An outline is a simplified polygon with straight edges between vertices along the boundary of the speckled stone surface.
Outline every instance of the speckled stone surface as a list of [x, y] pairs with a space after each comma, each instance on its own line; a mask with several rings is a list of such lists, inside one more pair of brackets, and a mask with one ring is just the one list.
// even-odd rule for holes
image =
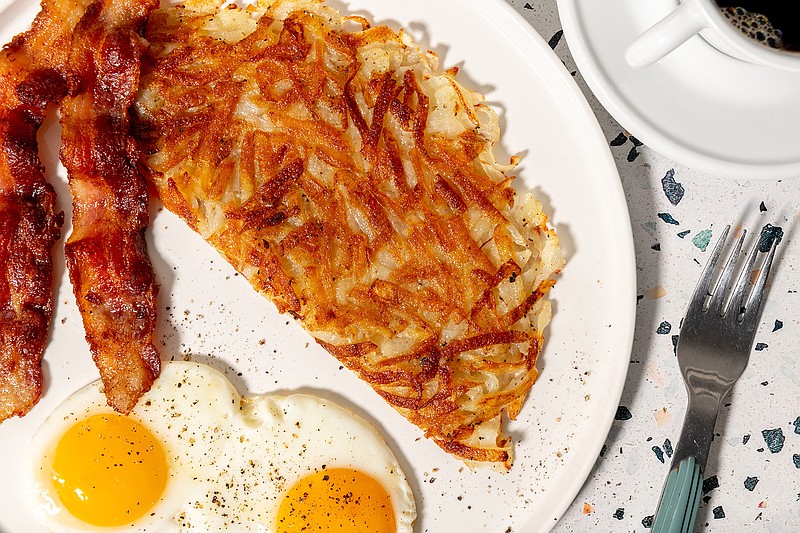
[[599, 532], [648, 531], [681, 427], [687, 397], [673, 352], [683, 315], [698, 275], [723, 226], [743, 223], [758, 230], [768, 224], [782, 228], [784, 232], [750, 363], [721, 411], [704, 482], [696, 532], [800, 532], [800, 290], [800, 249], [795, 241], [800, 218], [800, 180], [766, 181], [731, 180], [695, 171], [650, 150], [616, 122], [591, 93], [573, 61], [559, 21], [555, 0], [507, 0], [549, 43], [583, 90], [606, 136], [619, 171], [629, 207], [635, 244], [638, 293], [636, 329], [628, 376], [617, 414], [603, 450], [584, 486], [554, 532]]

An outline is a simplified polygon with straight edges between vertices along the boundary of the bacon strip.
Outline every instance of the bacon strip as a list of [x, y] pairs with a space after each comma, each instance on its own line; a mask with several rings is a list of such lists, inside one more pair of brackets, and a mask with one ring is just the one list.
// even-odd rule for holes
[[54, 190], [45, 180], [44, 171], [38, 156], [37, 132], [44, 120], [48, 104], [64, 98], [67, 88], [61, 72], [68, 56], [72, 33], [88, 1], [71, 2], [43, 0], [41, 10], [29, 30], [16, 37], [0, 51], [0, 422], [12, 416], [23, 416], [35, 405], [41, 395], [43, 379], [40, 363], [46, 343], [53, 310], [51, 249], [59, 236], [64, 214], [56, 211]]
[[100, 372], [109, 405], [121, 412], [128, 413], [141, 395], [148, 390], [160, 371], [160, 357], [152, 341], [156, 320], [157, 284], [147, 252], [144, 234], [148, 221], [146, 184], [137, 170], [139, 155], [138, 146], [129, 135], [129, 109], [138, 88], [140, 60], [145, 46], [140, 36], [150, 12], [158, 6], [158, 0], [97, 0], [87, 8], [86, 14], [77, 26], [68, 65], [69, 96], [62, 103], [62, 140], [61, 159], [69, 174], [70, 189], [73, 195], [73, 231], [65, 246], [67, 264], [93, 358]]

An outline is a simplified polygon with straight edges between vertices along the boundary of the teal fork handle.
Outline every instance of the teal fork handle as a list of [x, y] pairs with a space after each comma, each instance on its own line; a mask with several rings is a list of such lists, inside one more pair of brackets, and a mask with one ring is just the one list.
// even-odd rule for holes
[[654, 520], [651, 533], [691, 533], [695, 523], [702, 485], [702, 476], [701, 469], [692, 455], [683, 460], [669, 472]]

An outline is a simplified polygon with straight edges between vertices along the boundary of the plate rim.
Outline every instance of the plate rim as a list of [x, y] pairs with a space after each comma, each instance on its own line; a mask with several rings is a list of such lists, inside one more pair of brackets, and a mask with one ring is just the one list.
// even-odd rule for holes
[[[800, 152], [794, 162], [760, 163], [735, 162], [705, 154], [693, 149], [690, 145], [679, 143], [652, 125], [650, 120], [639, 110], [614, 90], [614, 83], [595, 59], [595, 55], [588, 43], [588, 39], [579, 20], [579, 15], [581, 0], [556, 0], [558, 12], [569, 47], [576, 64], [587, 84], [599, 101], [624, 128], [634, 133], [644, 144], [667, 157], [696, 170], [707, 172], [728, 179], [741, 179], [759, 181], [789, 179], [800, 177]], [[686, 42], [687, 47], [700, 38]], [[700, 46], [704, 45], [706, 41], [701, 41]]]
[[[599, 122], [588, 101], [575, 80], [555, 52], [529, 22], [505, 0], [491, 0], [488, 4], [496, 7], [529, 37], [530, 41], [549, 62], [559, 74], [561, 83], [568, 88], [577, 110], [582, 112], [598, 143], [603, 146], [603, 174], [611, 178], [607, 184], [607, 192], [613, 190], [613, 194], [619, 205], [613, 211], [620, 214], [616, 222], [626, 230], [617, 243], [629, 260], [619, 263], [626, 266], [619, 279], [628, 281], [627, 291], [620, 294], [620, 300], [629, 300], [627, 321], [619, 319], [622, 326], [619, 363], [623, 370], [614, 374], [620, 377], [613, 385], [608, 395], [605, 416], [589, 445], [583, 447], [588, 451], [578, 463], [578, 474], [570, 482], [560, 505], [556, 506], [550, 514], [556, 519], [551, 524], [543, 524], [546, 531], [553, 528], [572, 504], [591, 473], [609, 433], [626, 382], [635, 329], [636, 313], [636, 291], [637, 283], [635, 261], [635, 253], [630, 214], [620, 175], [609, 146]], [[529, 527], [533, 518], [529, 517], [525, 522]]]

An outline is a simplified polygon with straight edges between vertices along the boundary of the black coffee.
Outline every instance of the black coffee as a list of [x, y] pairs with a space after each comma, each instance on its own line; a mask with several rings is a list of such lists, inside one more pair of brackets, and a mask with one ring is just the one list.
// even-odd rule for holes
[[800, 52], [800, 0], [715, 0], [731, 23], [756, 41], [774, 48], [791, 51]]

